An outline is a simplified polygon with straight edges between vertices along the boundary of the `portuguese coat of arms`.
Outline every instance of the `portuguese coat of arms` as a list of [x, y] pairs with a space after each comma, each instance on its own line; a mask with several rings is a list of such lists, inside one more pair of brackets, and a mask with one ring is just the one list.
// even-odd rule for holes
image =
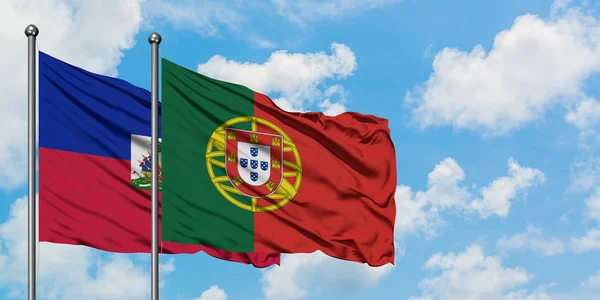
[[282, 136], [278, 135], [227, 128], [225, 132], [226, 171], [229, 179], [233, 185], [242, 193], [251, 197], [265, 197], [270, 195], [275, 192], [280, 185], [283, 177], [282, 166], [283, 157]]

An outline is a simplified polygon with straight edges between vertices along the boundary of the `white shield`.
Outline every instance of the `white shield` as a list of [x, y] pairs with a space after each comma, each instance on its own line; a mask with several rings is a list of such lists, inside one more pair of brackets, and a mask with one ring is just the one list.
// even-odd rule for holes
[[238, 142], [238, 171], [242, 179], [247, 183], [253, 186], [260, 186], [266, 183], [270, 176], [270, 159], [271, 155], [270, 150], [271, 150], [269, 145], [264, 145], [242, 142]]

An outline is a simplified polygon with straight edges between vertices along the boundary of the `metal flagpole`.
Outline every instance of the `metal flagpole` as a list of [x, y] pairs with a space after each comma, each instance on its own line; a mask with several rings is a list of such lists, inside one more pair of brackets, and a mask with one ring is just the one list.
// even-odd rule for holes
[[158, 142], [158, 55], [159, 45], [162, 39], [158, 33], [153, 33], [149, 36], [148, 40], [151, 45], [151, 116], [151, 136], [151, 153], [152, 157], [151, 162], [152, 166], [151, 181], [151, 190], [152, 188], [151, 199], [152, 205], [151, 212], [152, 218], [151, 267], [152, 278], [151, 281], [151, 300], [158, 300], [159, 284], [159, 279], [158, 234], [158, 167], [159, 163]]
[[36, 300], [36, 246], [37, 238], [36, 234], [37, 230], [36, 217], [36, 122], [36, 65], [37, 61], [36, 52], [36, 38], [39, 32], [38, 28], [32, 24], [25, 28], [25, 34], [28, 39], [28, 300]]

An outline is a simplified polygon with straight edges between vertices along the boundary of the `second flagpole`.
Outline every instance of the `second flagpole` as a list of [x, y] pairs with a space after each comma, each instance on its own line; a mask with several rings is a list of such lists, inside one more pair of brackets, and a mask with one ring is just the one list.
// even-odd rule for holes
[[36, 215], [37, 211], [36, 206], [36, 131], [37, 126], [36, 117], [37, 102], [36, 93], [36, 84], [37, 78], [36, 74], [37, 64], [37, 59], [36, 38], [39, 32], [38, 28], [32, 24], [25, 28], [25, 34], [28, 39], [28, 135], [28, 300], [36, 300], [36, 291], [37, 266], [36, 262], [37, 224]]
[[151, 224], [152, 228], [151, 245], [151, 300], [159, 300], [159, 268], [158, 245], [159, 240], [158, 229], [158, 191], [159, 187], [158, 182], [159, 159], [158, 146], [158, 55], [159, 45], [162, 39], [158, 33], [153, 33], [149, 36], [148, 40], [151, 45], [151, 135], [151, 153], [152, 157], [151, 162], [152, 167], [151, 178]]

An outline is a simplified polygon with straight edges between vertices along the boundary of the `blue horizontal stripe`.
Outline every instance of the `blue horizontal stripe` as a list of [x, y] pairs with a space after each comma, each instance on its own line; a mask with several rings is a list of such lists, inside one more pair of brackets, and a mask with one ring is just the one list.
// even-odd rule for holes
[[[133, 85], [126, 81], [119, 79], [92, 73], [81, 68], [73, 66], [39, 51], [39, 146], [47, 148], [120, 159], [130, 160], [131, 146], [131, 134], [151, 136], [151, 93], [145, 89]], [[161, 111], [159, 102], [159, 137], [161, 136], [160, 119]]]

